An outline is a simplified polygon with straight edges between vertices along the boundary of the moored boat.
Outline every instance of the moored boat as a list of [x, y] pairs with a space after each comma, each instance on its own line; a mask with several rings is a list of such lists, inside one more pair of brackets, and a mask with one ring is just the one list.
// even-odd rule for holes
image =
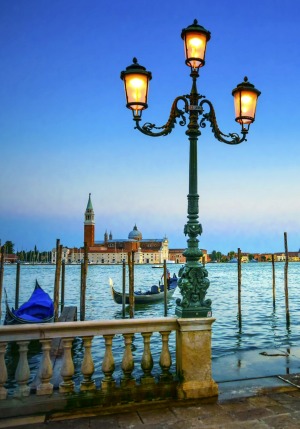
[[[140, 291], [135, 291], [134, 296], [135, 304], [150, 304], [158, 302], [164, 299], [164, 288], [163, 284], [158, 286], [156, 285], [151, 286], [150, 290], [144, 292]], [[117, 304], [122, 304], [122, 293], [115, 290], [113, 286], [113, 282], [110, 277], [109, 282], [113, 299]], [[171, 297], [173, 294], [177, 286], [177, 277], [175, 278], [171, 278], [169, 284], [167, 292], [167, 297]], [[129, 303], [129, 293], [125, 293], [125, 304], [128, 305]]]
[[6, 314], [4, 322], [5, 325], [20, 324], [45, 323], [53, 322], [54, 312], [54, 307], [53, 302], [49, 295], [42, 289], [36, 280], [35, 288], [29, 300], [22, 305], [16, 310], [9, 307], [6, 295]]

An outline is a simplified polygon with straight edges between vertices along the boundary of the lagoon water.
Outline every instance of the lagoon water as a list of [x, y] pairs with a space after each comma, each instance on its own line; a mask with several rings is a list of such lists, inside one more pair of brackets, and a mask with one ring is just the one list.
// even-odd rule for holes
[[[272, 286], [272, 263], [249, 263], [242, 265], [242, 326], [240, 330], [237, 315], [237, 264], [206, 264], [210, 281], [210, 286], [206, 297], [212, 300], [213, 317], [217, 318], [213, 325], [212, 346], [212, 357], [218, 357], [231, 354], [237, 351], [244, 351], [256, 349], [269, 349], [299, 345], [300, 335], [300, 263], [290, 263], [288, 272], [289, 288], [290, 326], [286, 326], [284, 287], [284, 263], [275, 263], [276, 277], [276, 307], [273, 309]], [[115, 288], [121, 291], [122, 279], [122, 265], [89, 265], [88, 272], [86, 298], [86, 320], [122, 318], [121, 306], [114, 303], [110, 293], [109, 282], [109, 276], [113, 279]], [[37, 278], [42, 287], [53, 297], [55, 266], [51, 265], [21, 265], [20, 294], [20, 305], [29, 298]], [[65, 305], [76, 305], [79, 311], [80, 265], [66, 265], [65, 286]], [[157, 284], [162, 274], [163, 269], [153, 269], [151, 265], [135, 265], [135, 289], [148, 289], [152, 284]], [[16, 274], [16, 265], [6, 265], [4, 275], [4, 286], [7, 291], [10, 304], [14, 305]], [[164, 317], [164, 306], [162, 302], [135, 308], [135, 318], [154, 317]], [[168, 303], [168, 315], [174, 316], [176, 298], [169, 298]], [[172, 264], [168, 265], [171, 274], [177, 274], [181, 265]], [[4, 298], [2, 308], [2, 324], [5, 313]]]

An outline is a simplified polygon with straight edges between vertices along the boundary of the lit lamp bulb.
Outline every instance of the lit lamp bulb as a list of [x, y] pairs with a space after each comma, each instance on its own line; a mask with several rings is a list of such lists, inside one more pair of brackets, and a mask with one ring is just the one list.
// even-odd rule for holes
[[181, 36], [184, 41], [184, 47], [186, 60], [186, 64], [193, 69], [197, 69], [201, 67], [205, 64], [205, 58], [206, 44], [210, 39], [210, 32], [203, 27], [197, 24], [199, 23], [195, 19], [193, 24], [182, 30]]
[[139, 65], [135, 57], [132, 65], [126, 68], [126, 70], [121, 72], [121, 78], [124, 82], [126, 98], [127, 102], [126, 107], [133, 111], [134, 117], [140, 117], [142, 111], [148, 107], [147, 102], [149, 81], [150, 81], [152, 77], [151, 72], [146, 71], [145, 67]]
[[250, 125], [255, 119], [255, 114], [256, 110], [257, 100], [261, 92], [258, 90], [249, 82], [247, 77], [245, 77], [243, 82], [236, 87], [232, 92], [232, 94], [234, 97], [234, 101], [236, 121], [242, 125], [242, 129], [248, 131]]
[[145, 103], [146, 101], [146, 96], [145, 92], [147, 88], [147, 79], [141, 77], [137, 75], [129, 75], [126, 80], [126, 82], [128, 101], [131, 105], [131, 109], [135, 111], [142, 110], [144, 107], [140, 104], [132, 104], [132, 103], [136, 102], [137, 103]]
[[[256, 102], [254, 100], [252, 95], [249, 95], [245, 93], [243, 93], [243, 94], [241, 97], [241, 111], [242, 115], [249, 118], [250, 119], [247, 119], [245, 118], [243, 123], [251, 123], [251, 119], [248, 117], [253, 117], [253, 106]], [[242, 122], [240, 121], [239, 121], [240, 123]]]

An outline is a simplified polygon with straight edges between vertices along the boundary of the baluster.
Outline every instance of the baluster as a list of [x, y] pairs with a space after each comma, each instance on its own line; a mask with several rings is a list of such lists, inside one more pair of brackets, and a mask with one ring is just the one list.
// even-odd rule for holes
[[53, 372], [52, 367], [52, 363], [50, 357], [51, 339], [40, 340], [42, 347], [43, 355], [41, 364], [39, 372], [39, 375], [41, 382], [37, 387], [36, 395], [45, 395], [52, 394], [53, 390], [53, 384], [49, 383]]
[[113, 373], [115, 368], [114, 360], [112, 352], [112, 340], [114, 336], [115, 335], [104, 335], [105, 343], [105, 353], [104, 358], [102, 364], [102, 370], [105, 376], [101, 383], [102, 387], [102, 388], [106, 390], [115, 386], [115, 381], [112, 376]]
[[63, 341], [63, 361], [61, 371], [61, 375], [63, 379], [59, 386], [59, 392], [62, 393], [72, 393], [74, 390], [74, 383], [72, 379], [72, 378], [74, 374], [74, 363], [73, 363], [71, 350], [72, 346], [73, 338], [65, 338], [61, 341]]
[[7, 389], [3, 386], [6, 382], [8, 377], [6, 364], [5, 361], [5, 355], [7, 346], [7, 342], [4, 342], [0, 343], [0, 400], [8, 398], [7, 397]]
[[151, 384], [155, 382], [154, 378], [151, 373], [151, 371], [153, 367], [153, 360], [150, 348], [150, 338], [152, 335], [151, 331], [150, 333], [140, 333], [143, 337], [144, 341], [144, 349], [141, 363], [141, 367], [144, 373], [144, 374], [141, 378], [141, 383], [144, 384]]
[[122, 361], [122, 370], [124, 375], [122, 379], [121, 380], [121, 386], [124, 387], [135, 386], [135, 380], [132, 376], [132, 372], [134, 368], [134, 362], [131, 347], [134, 335], [132, 334], [123, 334], [124, 341], [125, 345], [125, 348]]
[[30, 392], [30, 388], [27, 384], [30, 376], [30, 371], [27, 356], [29, 341], [21, 341], [17, 343], [19, 347], [19, 359], [15, 375], [16, 383], [17, 381], [18, 386], [13, 396], [18, 398], [29, 396]]
[[91, 351], [91, 349], [93, 337], [83, 337], [84, 347], [85, 348], [83, 362], [82, 361], [81, 371], [83, 375], [83, 381], [81, 382], [80, 389], [82, 391], [86, 391], [95, 390], [96, 388], [95, 381], [91, 379], [94, 372], [94, 365], [92, 356]]
[[170, 372], [170, 368], [172, 363], [171, 356], [168, 345], [169, 337], [171, 331], [163, 331], [165, 332], [160, 332], [160, 333], [162, 337], [162, 347], [159, 364], [162, 370], [162, 372], [160, 375], [160, 380], [164, 381], [171, 380], [174, 378]]

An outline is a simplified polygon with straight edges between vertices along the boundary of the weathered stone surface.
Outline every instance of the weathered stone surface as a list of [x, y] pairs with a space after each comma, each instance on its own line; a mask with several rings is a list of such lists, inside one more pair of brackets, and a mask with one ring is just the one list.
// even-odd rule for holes
[[258, 420], [264, 417], [268, 416], [273, 415], [273, 411], [266, 409], [268, 408], [254, 408], [254, 409], [243, 411], [239, 411], [239, 409], [233, 410], [229, 413], [236, 419], [240, 421], [253, 420]]
[[284, 428], [291, 429], [299, 429], [300, 425], [299, 419], [296, 418], [292, 415], [286, 414], [282, 414], [282, 415], [269, 416], [261, 419], [263, 422], [268, 425], [267, 427], [275, 429], [280, 429]]
[[[152, 409], [139, 411], [139, 414], [141, 419], [144, 424], [151, 424], [163, 422], [165, 421], [170, 423], [176, 421], [176, 416], [172, 413], [170, 409], [166, 408], [162, 409]], [[148, 406], [151, 407], [151, 405]]]
[[[170, 401], [163, 404], [143, 404], [133, 408], [118, 408], [112, 407], [110, 413], [100, 407], [95, 414], [79, 418], [74, 418], [74, 413], [60, 415], [58, 420], [50, 420], [46, 423], [41, 423], [44, 417], [40, 416], [36, 421], [24, 417], [20, 419], [12, 418], [7, 425], [5, 421], [0, 419], [0, 427], [12, 427], [16, 429], [66, 429], [113, 429], [117, 428], [124, 429], [231, 429], [296, 429], [300, 429], [300, 412], [293, 409], [297, 400], [299, 409], [299, 397], [297, 393], [293, 397], [291, 393], [270, 394], [249, 398], [241, 398], [237, 400], [225, 401], [219, 404], [217, 401], [204, 399], [185, 402]], [[286, 412], [282, 413], [282, 408], [285, 408]]]
[[178, 323], [180, 328], [177, 334], [177, 370], [179, 378], [181, 382], [177, 389], [179, 399], [210, 397], [218, 395], [218, 385], [212, 380], [211, 361], [211, 326], [215, 319], [209, 318], [203, 319], [178, 319]]

